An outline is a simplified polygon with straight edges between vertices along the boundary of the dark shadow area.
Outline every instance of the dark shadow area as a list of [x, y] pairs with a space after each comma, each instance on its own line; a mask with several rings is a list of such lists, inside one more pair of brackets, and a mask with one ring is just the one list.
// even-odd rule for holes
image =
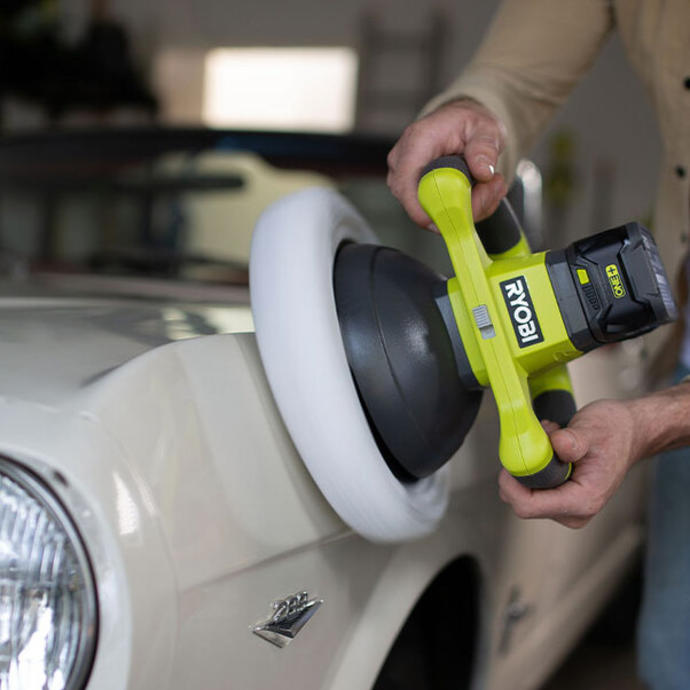
[[393, 645], [374, 685], [373, 690], [460, 690], [469, 687], [474, 665], [479, 619], [479, 571], [475, 562], [469, 557], [461, 557], [444, 568], [428, 587], [419, 599]]

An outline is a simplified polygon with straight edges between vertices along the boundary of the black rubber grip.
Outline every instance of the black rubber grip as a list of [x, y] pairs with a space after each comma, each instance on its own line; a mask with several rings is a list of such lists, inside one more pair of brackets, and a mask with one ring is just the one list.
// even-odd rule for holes
[[550, 420], [562, 427], [566, 426], [575, 414], [576, 410], [576, 406], [574, 398], [570, 391], [557, 389], [555, 390], [546, 390], [534, 398], [533, 403], [533, 408], [536, 415], [539, 420]]
[[499, 204], [496, 210], [490, 217], [476, 223], [476, 229], [483, 246], [489, 255], [500, 255], [516, 246], [523, 236], [521, 225], [509, 201], [504, 197]]
[[427, 173], [440, 168], [451, 168], [456, 169], [463, 173], [469, 180], [472, 186], [476, 183], [463, 156], [457, 155], [449, 155], [440, 157], [427, 164], [420, 175], [420, 179]]
[[[562, 427], [567, 425], [576, 412], [576, 404], [571, 391], [560, 389], [552, 389], [543, 392], [534, 398], [533, 403], [534, 412], [539, 420], [550, 420]], [[554, 454], [547, 466], [535, 474], [516, 477], [524, 486], [534, 489], [545, 489], [554, 488], [565, 482], [571, 474], [571, 464], [563, 462]]]
[[571, 464], [562, 462], [558, 457], [554, 455], [546, 466], [541, 470], [531, 475], [521, 476], [516, 476], [516, 479], [524, 486], [531, 489], [546, 489], [555, 488], [561, 485], [569, 478], [571, 471]]
[[[509, 250], [518, 244], [523, 235], [520, 223], [509, 201], [504, 197], [494, 213], [488, 218], [476, 224], [476, 229], [483, 246], [489, 255], [499, 255]], [[425, 166], [421, 174], [420, 178], [429, 172], [441, 168], [452, 168], [461, 171], [469, 180], [472, 186], [476, 185], [476, 180], [472, 175], [464, 157], [460, 155], [449, 155], [437, 158]]]

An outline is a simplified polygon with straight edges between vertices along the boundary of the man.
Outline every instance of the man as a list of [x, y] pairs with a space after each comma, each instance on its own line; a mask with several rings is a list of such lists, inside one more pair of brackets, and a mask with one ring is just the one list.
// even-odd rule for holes
[[[491, 214], [503, 196], [518, 159], [525, 154], [552, 115], [592, 63], [608, 35], [617, 28], [629, 58], [650, 93], [658, 114], [664, 151], [655, 221], [656, 239], [670, 276], [675, 274], [685, 253], [690, 211], [690, 2], [686, 0], [504, 0], [471, 64], [451, 86], [428, 104], [419, 120], [408, 127], [389, 155], [389, 185], [413, 220], [425, 228], [432, 222], [417, 203], [416, 186], [420, 171], [428, 161], [445, 154], [463, 153], [477, 182], [472, 194], [473, 213], [477, 221]], [[565, 430], [546, 422], [555, 451], [563, 460], [575, 463], [571, 480], [555, 490], [529, 491], [503, 470], [499, 478], [500, 494], [521, 518], [552, 518], [569, 527], [582, 527], [605, 505], [635, 461], [675, 448], [684, 449], [663, 457], [659, 465], [652, 514], [640, 642], [640, 664], [643, 677], [652, 688], [690, 689], [690, 448], [690, 386], [689, 382], [632, 400], [594, 402], [578, 412]], [[690, 337], [687, 333], [677, 380], [690, 373]]]

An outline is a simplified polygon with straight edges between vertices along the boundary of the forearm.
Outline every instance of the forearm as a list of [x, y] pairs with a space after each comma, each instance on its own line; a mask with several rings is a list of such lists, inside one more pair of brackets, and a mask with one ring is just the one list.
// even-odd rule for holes
[[635, 423], [635, 432], [634, 451], [639, 458], [648, 457], [664, 451], [690, 445], [690, 382], [684, 382], [670, 388], [630, 401], [630, 407]]

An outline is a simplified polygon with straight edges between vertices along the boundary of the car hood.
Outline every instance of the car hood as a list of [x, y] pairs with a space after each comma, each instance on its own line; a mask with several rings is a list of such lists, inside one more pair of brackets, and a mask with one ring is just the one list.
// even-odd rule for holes
[[164, 344], [203, 335], [254, 331], [246, 290], [229, 292], [229, 303], [209, 303], [127, 298], [116, 296], [92, 296], [44, 290], [34, 287], [19, 288], [12, 286], [0, 290], [0, 382], [2, 398], [16, 398], [52, 406], [59, 406], [61, 401], [77, 393], [120, 365], [147, 351]]

